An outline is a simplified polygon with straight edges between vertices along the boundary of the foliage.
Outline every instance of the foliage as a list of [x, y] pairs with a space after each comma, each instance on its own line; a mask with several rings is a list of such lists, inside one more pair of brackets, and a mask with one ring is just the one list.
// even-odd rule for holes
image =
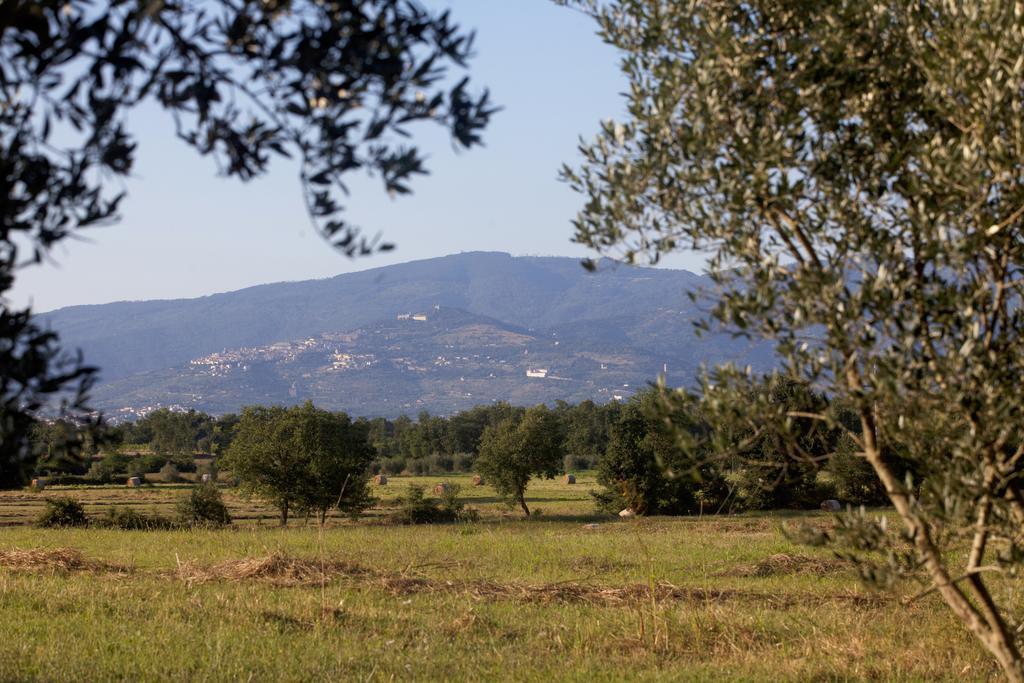
[[162, 481], [172, 483], [177, 483], [183, 481], [184, 479], [181, 475], [177, 467], [172, 462], [167, 462], [164, 466], [160, 468], [159, 473]]
[[[448, 70], [465, 68], [472, 51], [472, 36], [460, 32], [447, 12], [435, 13], [403, 0], [318, 0], [139, 2], [66, 2], [62, 0], [14, 0], [0, 5], [0, 185], [5, 199], [0, 204], [0, 294], [10, 290], [20, 265], [42, 261], [54, 245], [83, 229], [115, 221], [124, 193], [116, 189], [131, 172], [137, 145], [125, 124], [130, 111], [150, 100], [172, 114], [175, 135], [202, 155], [214, 158], [219, 173], [246, 181], [266, 174], [272, 156], [298, 159], [302, 190], [312, 222], [330, 243], [350, 257], [392, 248], [378, 236], [367, 237], [341, 217], [346, 174], [360, 169], [379, 177], [389, 194], [408, 194], [410, 177], [426, 172], [421, 154], [405, 142], [414, 123], [433, 122], [448, 130], [457, 146], [474, 147], [494, 111], [486, 94], [471, 95], [466, 78], [448, 84]], [[32, 461], [27, 438], [36, 414], [45, 406], [78, 416], [88, 415], [87, 397], [97, 370], [61, 350], [57, 335], [36, 324], [29, 309], [16, 310], [0, 305], [0, 461], [0, 487], [20, 486]]]
[[161, 530], [173, 528], [174, 524], [170, 521], [158, 515], [147, 515], [131, 508], [111, 506], [97, 522], [99, 526], [123, 530]]
[[65, 527], [81, 527], [88, 526], [89, 522], [82, 503], [70, 498], [49, 498], [45, 500], [46, 508], [36, 521], [36, 526], [44, 528]]
[[[603, 39], [623, 51], [622, 68], [629, 82], [626, 121], [606, 123], [594, 143], [582, 145], [583, 167], [564, 172], [569, 183], [589, 198], [575, 225], [577, 241], [630, 260], [653, 260], [681, 248], [706, 252], [719, 289], [708, 325], [775, 341], [783, 378], [813, 387], [851, 407], [861, 428], [844, 431], [885, 489], [904, 531], [892, 534], [869, 517], [851, 513], [836, 540], [886, 557], [863, 572], [888, 586], [912, 578], [933, 589], [994, 657], [1010, 680], [1024, 681], [1020, 618], [992, 585], [991, 574], [1014, 572], [1024, 559], [1020, 529], [1024, 522], [1024, 406], [1019, 393], [1024, 369], [1024, 317], [1019, 288], [1024, 269], [1024, 138], [1019, 134], [1024, 88], [1024, 12], [1006, 1], [825, 3], [758, 1], [567, 0], [596, 19]], [[813, 420], [843, 430], [828, 410], [788, 411], [767, 401], [748, 402], [763, 381], [739, 370], [711, 372], [694, 399], [719, 416], [740, 413], [764, 435], [801, 451], [795, 420]], [[666, 390], [665, 409], [677, 409], [692, 402]], [[921, 479], [903, 479], [891, 463], [898, 457]]]
[[510, 418], [485, 429], [481, 440], [480, 453], [476, 461], [477, 469], [502, 498], [510, 503], [517, 503], [527, 516], [531, 513], [525, 501], [525, 492], [530, 478], [534, 476], [552, 478], [559, 472], [564, 455], [562, 448], [563, 438], [557, 416], [543, 404], [526, 410], [520, 419]]
[[192, 488], [188, 496], [180, 501], [176, 507], [178, 518], [183, 525], [190, 526], [223, 526], [231, 524], [232, 519], [219, 490], [211, 481], [210, 483], [202, 483]]
[[399, 509], [389, 518], [394, 522], [402, 524], [420, 524], [443, 523], [462, 521], [474, 521], [477, 517], [476, 511], [467, 508], [459, 496], [461, 489], [460, 485], [448, 483], [441, 494], [439, 499], [426, 497], [425, 486], [409, 484], [405, 494], [395, 499]]
[[370, 504], [366, 472], [374, 454], [368, 443], [365, 426], [351, 421], [346, 414], [319, 410], [308, 403], [298, 407], [250, 407], [243, 410], [236, 434], [222, 464], [239, 478], [244, 489], [273, 503], [280, 510], [282, 526], [287, 524], [289, 512], [294, 507], [318, 512], [322, 520], [328, 510], [335, 507], [349, 513], [358, 512]]
[[[605, 489], [594, 494], [599, 508], [613, 514], [627, 508], [640, 515], [659, 514], [677, 515], [700, 512], [707, 506], [710, 512], [718, 508], [726, 499], [725, 485], [719, 470], [682, 451], [673, 438], [672, 432], [654, 412], [655, 396], [648, 391], [632, 400], [621, 409], [618, 419], [611, 427], [611, 434], [606, 453], [598, 462], [598, 482]], [[693, 432], [705, 429], [700, 422], [680, 411], [672, 416], [676, 428]]]

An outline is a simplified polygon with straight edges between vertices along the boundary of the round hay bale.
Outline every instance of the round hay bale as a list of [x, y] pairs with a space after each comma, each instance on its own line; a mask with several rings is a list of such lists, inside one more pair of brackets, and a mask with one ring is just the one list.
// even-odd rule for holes
[[46, 486], [46, 480], [43, 478], [34, 478], [31, 482], [31, 489], [38, 491], [44, 490]]
[[820, 508], [825, 511], [833, 512], [837, 512], [841, 511], [843, 506], [838, 500], [833, 499], [829, 499], [821, 502]]
[[388, 477], [384, 474], [377, 474], [373, 480], [375, 484], [383, 486], [388, 484]]
[[441, 482], [435, 485], [433, 491], [434, 495], [442, 495], [448, 492], [450, 487], [448, 483]]
[[576, 484], [576, 479], [575, 475], [571, 474], [567, 474], [564, 479], [564, 483], [570, 485]]
[[213, 479], [211, 474], [209, 473], [205, 473], [201, 475], [201, 482], [204, 483], [209, 483], [214, 480]]
[[622, 518], [630, 518], [635, 516], [635, 512], [628, 508], [621, 510], [617, 515]]
[[474, 475], [472, 479], [473, 486], [483, 486], [485, 483], [485, 479], [480, 475]]
[[142, 478], [138, 476], [133, 476], [128, 478], [127, 483], [126, 483], [128, 487], [137, 488], [142, 486]]

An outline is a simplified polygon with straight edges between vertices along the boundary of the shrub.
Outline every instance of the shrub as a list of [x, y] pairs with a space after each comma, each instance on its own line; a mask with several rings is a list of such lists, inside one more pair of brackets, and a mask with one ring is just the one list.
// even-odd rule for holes
[[564, 457], [563, 464], [564, 471], [568, 473], [573, 472], [577, 472], [591, 469], [594, 463], [589, 458], [582, 456], [569, 454]]
[[442, 493], [441, 500], [426, 497], [424, 486], [410, 484], [405, 495], [398, 498], [399, 510], [390, 518], [395, 522], [403, 524], [419, 524], [440, 523], [460, 521], [471, 521], [477, 519], [476, 511], [466, 509], [464, 503], [458, 499], [460, 486], [449, 484], [446, 490]]
[[430, 474], [430, 465], [425, 458], [419, 458], [407, 462], [406, 470], [411, 474], [419, 476]]
[[179, 519], [182, 524], [190, 526], [224, 526], [231, 523], [231, 517], [216, 486], [211, 483], [205, 483], [194, 487], [188, 497], [179, 502], [177, 509]]
[[36, 525], [43, 528], [66, 527], [81, 527], [88, 526], [89, 521], [85, 513], [83, 505], [78, 501], [68, 498], [49, 498], [45, 500], [46, 508], [37, 520]]
[[158, 515], [149, 516], [130, 508], [122, 508], [110, 507], [98, 522], [98, 524], [105, 527], [126, 530], [156, 530], [173, 528], [173, 523], [169, 520]]
[[[204, 475], [208, 475], [211, 482], [217, 482], [219, 473], [216, 464], [212, 459], [210, 461], [203, 464], [195, 466], [195, 470], [197, 474], [197, 477], [200, 481]], [[180, 469], [179, 467], [179, 471], [186, 471]]]
[[472, 471], [475, 460], [475, 456], [473, 454], [463, 453], [465, 454], [460, 454], [455, 457], [455, 467], [456, 471], [465, 473]]
[[160, 468], [159, 473], [164, 482], [173, 483], [181, 482], [184, 480], [179, 471], [178, 467], [173, 462], [168, 462]]
[[449, 473], [453, 471], [455, 463], [454, 459], [450, 456], [443, 454], [433, 454], [428, 460], [431, 474]]
[[101, 483], [110, 483], [114, 475], [114, 471], [109, 462], [105, 460], [100, 460], [92, 463], [86, 475], [89, 479]]
[[407, 464], [405, 458], [399, 457], [394, 457], [382, 460], [382, 468], [385, 473], [391, 475], [400, 475], [406, 468]]

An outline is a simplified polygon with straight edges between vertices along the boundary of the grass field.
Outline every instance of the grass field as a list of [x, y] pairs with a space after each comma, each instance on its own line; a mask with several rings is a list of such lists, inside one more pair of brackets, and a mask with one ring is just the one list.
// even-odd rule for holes
[[792, 522], [831, 523], [825, 513], [622, 520], [595, 515], [588, 491], [594, 482], [585, 475], [575, 487], [557, 482], [534, 482], [529, 503], [543, 514], [527, 520], [495, 504], [490, 488], [469, 486], [468, 477], [453, 477], [481, 514], [478, 523], [408, 527], [379, 524], [405, 482], [435, 483], [441, 478], [398, 478], [378, 490], [382, 502], [362, 521], [336, 519], [324, 530], [299, 522], [286, 530], [273, 527], [275, 511], [227, 494], [239, 524], [230, 529], [185, 531], [41, 530], [26, 525], [47, 495], [70, 495], [85, 501], [90, 515], [114, 504], [167, 512], [184, 490], [161, 486], [148, 489], [98, 488], [0, 494], [0, 615], [0, 680], [545, 680], [985, 680], [998, 674], [980, 649], [933, 596], [904, 606], [896, 596], [871, 593], [860, 586], [852, 569], [825, 552], [790, 544], [779, 526]]

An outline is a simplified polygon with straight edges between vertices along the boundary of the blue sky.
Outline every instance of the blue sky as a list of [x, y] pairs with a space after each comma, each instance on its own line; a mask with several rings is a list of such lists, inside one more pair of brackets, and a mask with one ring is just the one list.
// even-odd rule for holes
[[[520, 254], [586, 256], [588, 251], [571, 243], [571, 221], [583, 199], [556, 179], [562, 162], [576, 163], [578, 137], [591, 137], [602, 119], [621, 117], [623, 84], [614, 50], [600, 41], [589, 18], [546, 0], [424, 0], [427, 7], [449, 8], [461, 26], [477, 30], [477, 55], [470, 72], [474, 84], [490, 87], [494, 101], [504, 108], [485, 132], [486, 147], [457, 153], [441, 129], [419, 128], [417, 141], [428, 154], [431, 175], [415, 179], [412, 196], [390, 200], [373, 180], [354, 180], [347, 217], [370, 232], [380, 230], [399, 247], [390, 254], [350, 260], [330, 249], [311, 227], [302, 204], [295, 166], [278, 162], [265, 178], [246, 184], [216, 176], [212, 160], [201, 158], [174, 138], [169, 118], [156, 107], [139, 109], [128, 122], [141, 143], [120, 224], [85, 231], [81, 240], [68, 241], [53, 252], [54, 263], [22, 270], [10, 299], [43, 311], [74, 304], [197, 296], [269, 282], [318, 278], [395, 263], [470, 250], [497, 250]], [[683, 254], [665, 264], [699, 270], [703, 259]]]

